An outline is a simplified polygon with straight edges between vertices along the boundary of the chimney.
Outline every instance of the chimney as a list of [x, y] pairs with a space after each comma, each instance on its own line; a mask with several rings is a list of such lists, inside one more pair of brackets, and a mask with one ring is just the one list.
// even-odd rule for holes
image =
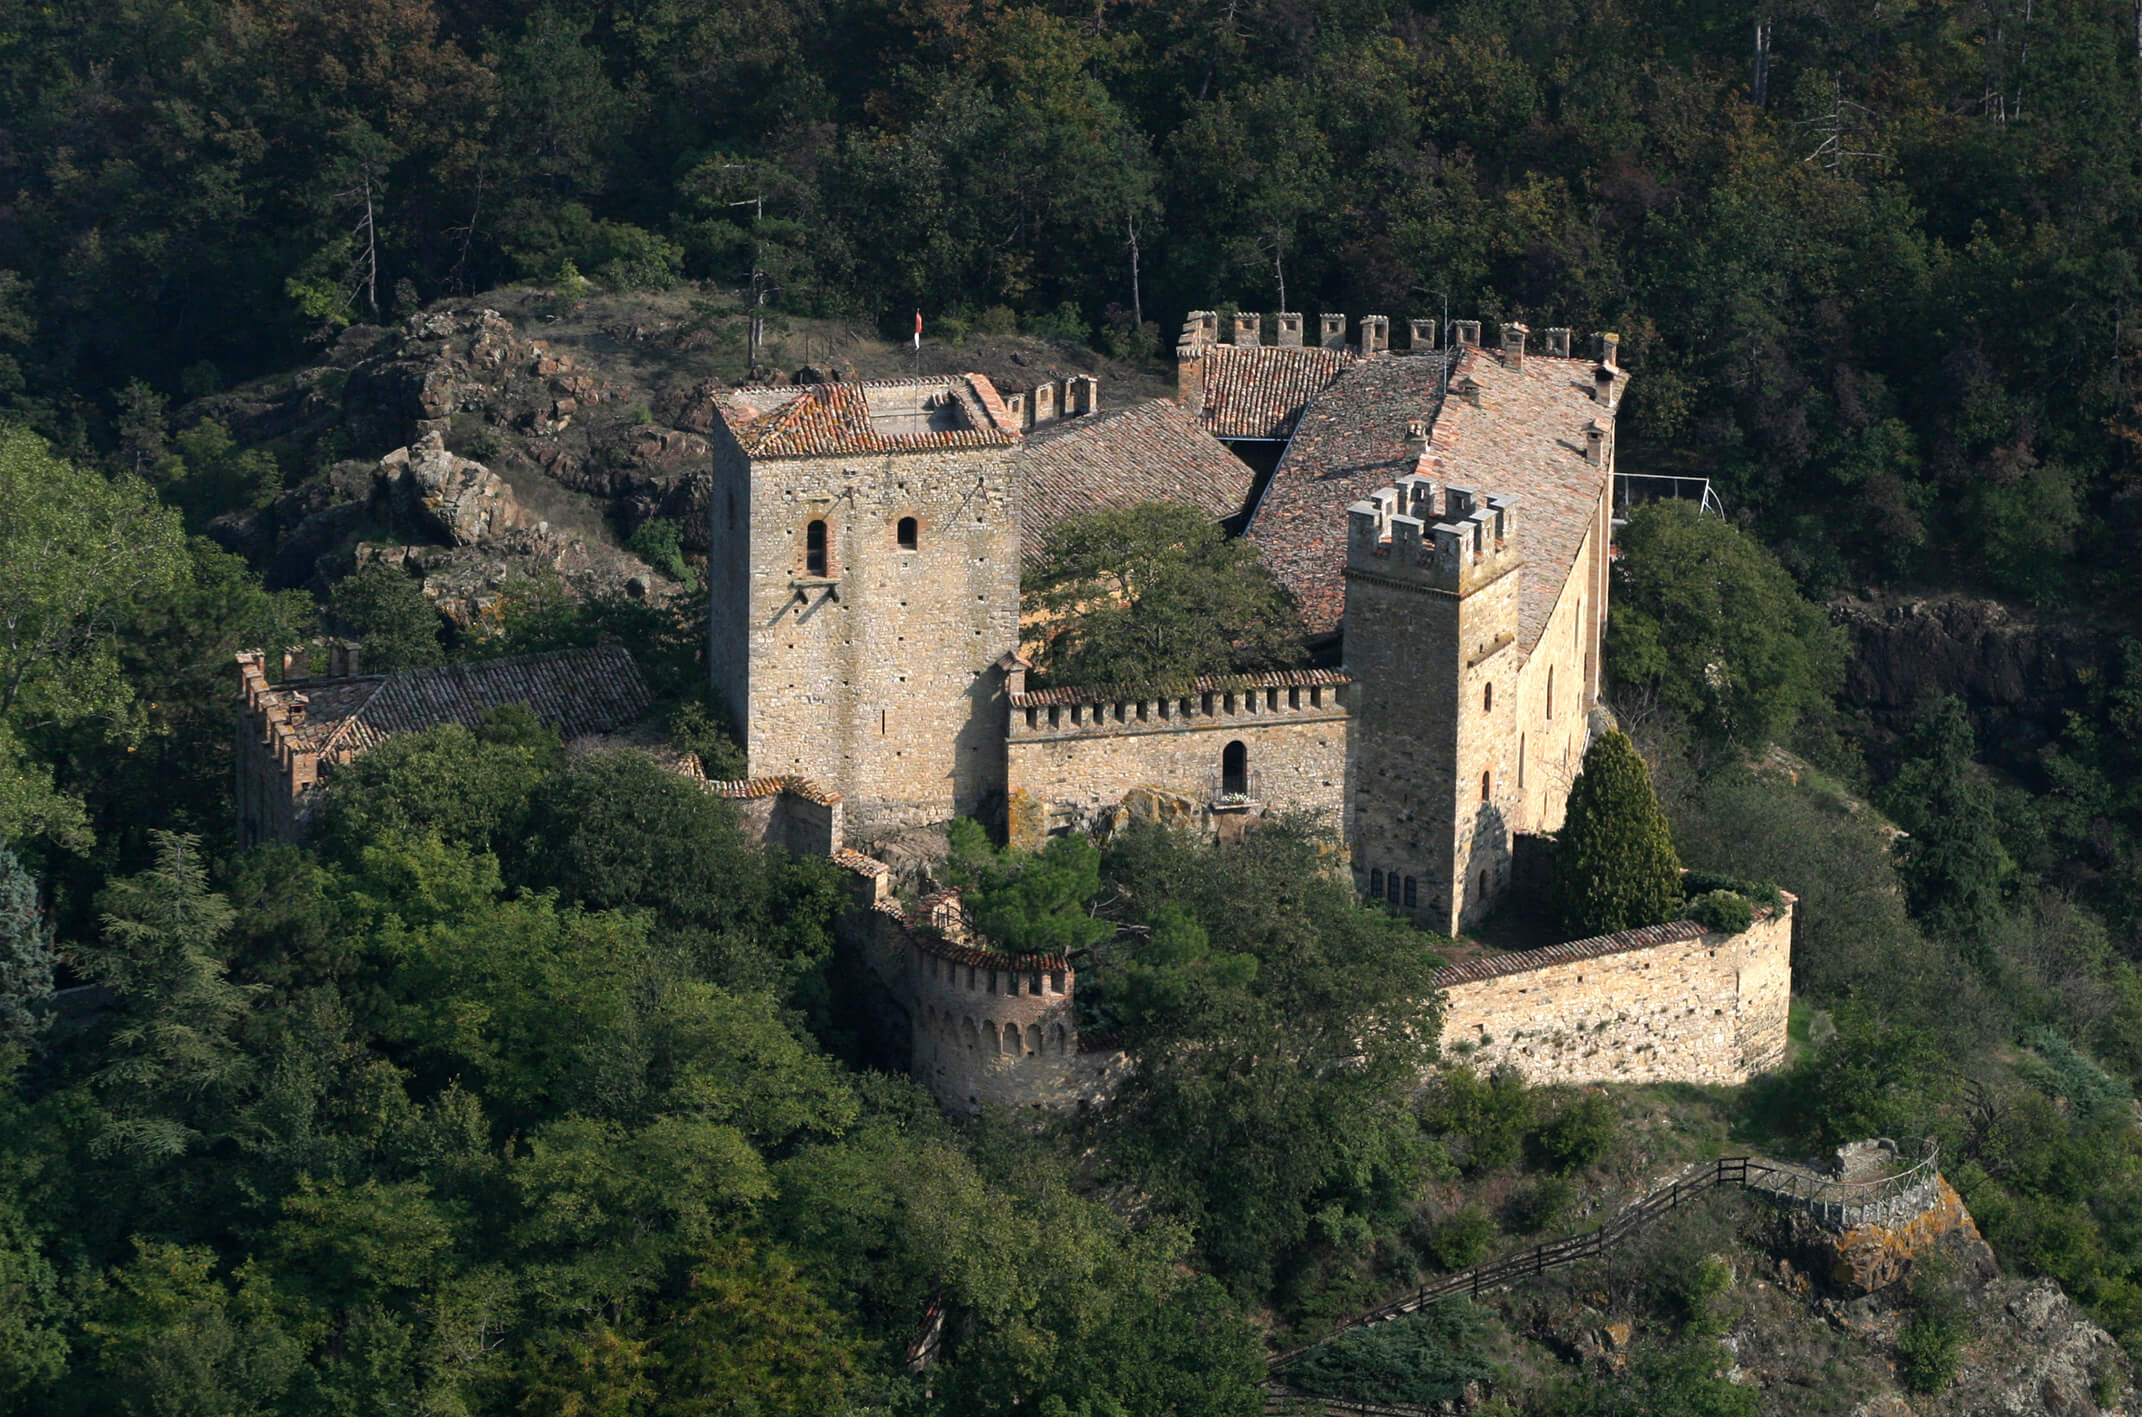
[[1611, 409], [1615, 406], [1615, 390], [1617, 375], [1615, 369], [1610, 364], [1602, 363], [1595, 367], [1593, 396], [1595, 401]]
[[1389, 318], [1382, 315], [1367, 315], [1360, 318], [1361, 354], [1365, 356], [1386, 352], [1389, 344]]
[[1466, 403], [1474, 407], [1480, 407], [1480, 384], [1469, 374], [1460, 378], [1453, 387], [1454, 389]]
[[1548, 357], [1565, 358], [1570, 357], [1572, 331], [1566, 327], [1550, 327], [1545, 332], [1545, 352]]
[[1412, 318], [1408, 320], [1409, 336], [1409, 348], [1415, 352], [1433, 352], [1437, 347], [1437, 326], [1434, 318]]
[[1320, 344], [1323, 348], [1336, 350], [1346, 348], [1346, 317], [1342, 314], [1320, 313]]
[[1303, 316], [1298, 312], [1278, 312], [1274, 317], [1276, 323], [1275, 344], [1281, 347], [1300, 347], [1303, 343]]
[[1618, 368], [1618, 359], [1619, 337], [1617, 333], [1605, 332], [1596, 336], [1599, 362], [1610, 367]]
[[1006, 393], [1004, 397], [1008, 415], [1015, 426], [1023, 430], [1032, 428], [1032, 422], [1027, 409], [1027, 396], [1024, 391]]
[[1254, 312], [1238, 312], [1233, 319], [1233, 343], [1238, 346], [1256, 346], [1262, 343], [1262, 314]]
[[1585, 426], [1586, 451], [1585, 455], [1587, 463], [1596, 466], [1603, 465], [1605, 455], [1604, 448], [1606, 434], [1605, 429], [1594, 419]]
[[1197, 343], [1179, 344], [1177, 351], [1177, 402], [1192, 419], [1202, 419], [1205, 402], [1205, 346]]
[[1090, 415], [1098, 411], [1098, 378], [1092, 375], [1079, 375], [1066, 378], [1064, 405], [1062, 411], [1063, 416]]
[[1523, 369], [1526, 338], [1529, 332], [1524, 324], [1506, 321], [1501, 328], [1503, 360], [1506, 366], [1515, 369]]
[[1059, 386], [1055, 380], [1046, 380], [1036, 385], [1031, 392], [1032, 419], [1035, 426], [1055, 421], [1058, 416], [1058, 400]]
[[1406, 442], [1409, 453], [1417, 463], [1426, 456], [1430, 440], [1429, 433], [1430, 423], [1424, 419], [1410, 420], [1407, 426]]
[[334, 678], [356, 677], [359, 673], [359, 660], [358, 647], [355, 643], [344, 641], [330, 641], [328, 646], [329, 658], [329, 677]]
[[304, 676], [307, 668], [305, 650], [301, 645], [283, 649], [281, 656], [281, 679], [285, 681]]
[[1466, 347], [1478, 347], [1481, 339], [1481, 322], [1477, 320], [1462, 320], [1453, 322], [1455, 341], [1458, 345]]

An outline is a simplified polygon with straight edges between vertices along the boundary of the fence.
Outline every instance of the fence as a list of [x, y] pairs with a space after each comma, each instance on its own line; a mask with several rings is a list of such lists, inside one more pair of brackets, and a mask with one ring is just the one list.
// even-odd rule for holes
[[1866, 1181], [1836, 1180], [1753, 1156], [1722, 1157], [1627, 1206], [1595, 1231], [1544, 1244], [1449, 1276], [1345, 1321], [1317, 1340], [1272, 1357], [1268, 1368], [1278, 1371], [1318, 1346], [1354, 1328], [1395, 1319], [1453, 1297], [1471, 1297], [1584, 1260], [1599, 1257], [1641, 1229], [1713, 1189], [1725, 1184], [1755, 1191], [1780, 1204], [1806, 1212], [1825, 1225], [1844, 1230], [1866, 1223], [1893, 1223], [1928, 1208], [1938, 1191], [1938, 1148], [1929, 1140], [1919, 1161], [1897, 1175]]

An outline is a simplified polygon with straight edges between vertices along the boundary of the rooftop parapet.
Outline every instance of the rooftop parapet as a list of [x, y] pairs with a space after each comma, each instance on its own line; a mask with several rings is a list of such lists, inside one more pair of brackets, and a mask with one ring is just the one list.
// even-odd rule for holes
[[1516, 499], [1455, 486], [1440, 488], [1426, 475], [1412, 474], [1349, 506], [1348, 570], [1462, 595], [1496, 578], [1521, 563], [1516, 536]]

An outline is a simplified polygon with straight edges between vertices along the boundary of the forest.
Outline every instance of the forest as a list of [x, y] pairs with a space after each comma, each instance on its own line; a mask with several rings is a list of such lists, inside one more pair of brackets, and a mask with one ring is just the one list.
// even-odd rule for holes
[[[2130, 634], [2142, 498], [2142, 8], [2100, 0], [1762, 4], [1244, 0], [1067, 5], [868, 0], [504, 4], [501, 0], [124, 0], [0, 9], [0, 1411], [194, 1416], [376, 1414], [1256, 1413], [1266, 1357], [1421, 1279], [1584, 1224], [1588, 1199], [1721, 1150], [1811, 1154], [1863, 1136], [1930, 1137], [2004, 1271], [2052, 1280], [2132, 1358], [2142, 1355], [2142, 640]], [[1711, 480], [1727, 516], [1650, 507], [1624, 527], [1605, 661], [1681, 865], [1798, 893], [1793, 1060], [1747, 1089], [1540, 1089], [1451, 1067], [1424, 1093], [1439, 942], [1351, 896], [1313, 826], [1283, 823], [1226, 852], [1144, 829], [1028, 859], [957, 831], [954, 864], [1001, 923], [1116, 957], [1107, 1003], [1136, 1071], [1115, 1105], [1040, 1129], [948, 1116], [874, 1055], [850, 990], [831, 871], [751, 845], [727, 807], [629, 753], [574, 757], [527, 714], [400, 738], [337, 778], [316, 844], [240, 850], [233, 830], [232, 654], [346, 635], [380, 668], [593, 643], [631, 644], [676, 741], [734, 767], [705, 695], [703, 604], [531, 597], [482, 639], [451, 633], [406, 575], [289, 589], [204, 532], [314, 473], [333, 450], [240, 446], [190, 404], [308, 364], [342, 333], [503, 286], [687, 293], [715, 318], [833, 319], [945, 341], [1016, 330], [1158, 368], [1183, 310], [1219, 306], [1503, 320], [1618, 331], [1631, 378], [1621, 458]], [[1744, 1309], [1731, 1217], [1660, 1242], [1598, 1283], [1638, 1330], [1621, 1369], [1561, 1360], [1488, 1305], [1460, 1304], [1318, 1348], [1289, 1378], [1315, 1390], [1541, 1414], [1818, 1412], [1891, 1378], [1844, 1356], [1801, 1404], [1730, 1381], [1716, 1340]], [[2090, 627], [2120, 647], [2047, 743], [1993, 742], [1962, 701], [1933, 693], [1900, 733], [1851, 700], [1835, 596], [1954, 590]], [[1961, 1281], [1932, 1272], [1902, 1297], [1896, 1372], [1918, 1393], [1952, 1382], [1968, 1332]], [[1177, 624], [1263, 613], [1258, 587], [1223, 605], [1176, 602]], [[1103, 666], [1129, 642], [1096, 620], [1078, 646]], [[1058, 591], [1123, 534], [1097, 527]]]

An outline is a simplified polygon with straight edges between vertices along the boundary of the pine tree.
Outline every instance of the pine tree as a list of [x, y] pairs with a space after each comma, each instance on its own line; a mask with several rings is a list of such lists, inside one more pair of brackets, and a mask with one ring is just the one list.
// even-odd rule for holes
[[1673, 919], [1682, 906], [1680, 864], [1645, 765], [1628, 738], [1616, 728], [1594, 740], [1572, 787], [1555, 861], [1554, 900], [1557, 915], [1572, 938], [1612, 933]]
[[39, 905], [37, 882], [10, 851], [0, 846], [0, 1046], [11, 1044], [27, 1046], [43, 1028], [48, 1016], [43, 1012], [53, 993], [54, 962], [50, 927]]
[[1912, 911], [1938, 935], [1961, 942], [1978, 939], [1998, 915], [2003, 889], [2015, 866], [2001, 845], [1995, 800], [1974, 766], [1975, 735], [1962, 703], [1944, 694], [1927, 703], [1904, 746], [1904, 760], [1886, 796], [1894, 814], [1911, 834], [1900, 843], [1899, 869]]

